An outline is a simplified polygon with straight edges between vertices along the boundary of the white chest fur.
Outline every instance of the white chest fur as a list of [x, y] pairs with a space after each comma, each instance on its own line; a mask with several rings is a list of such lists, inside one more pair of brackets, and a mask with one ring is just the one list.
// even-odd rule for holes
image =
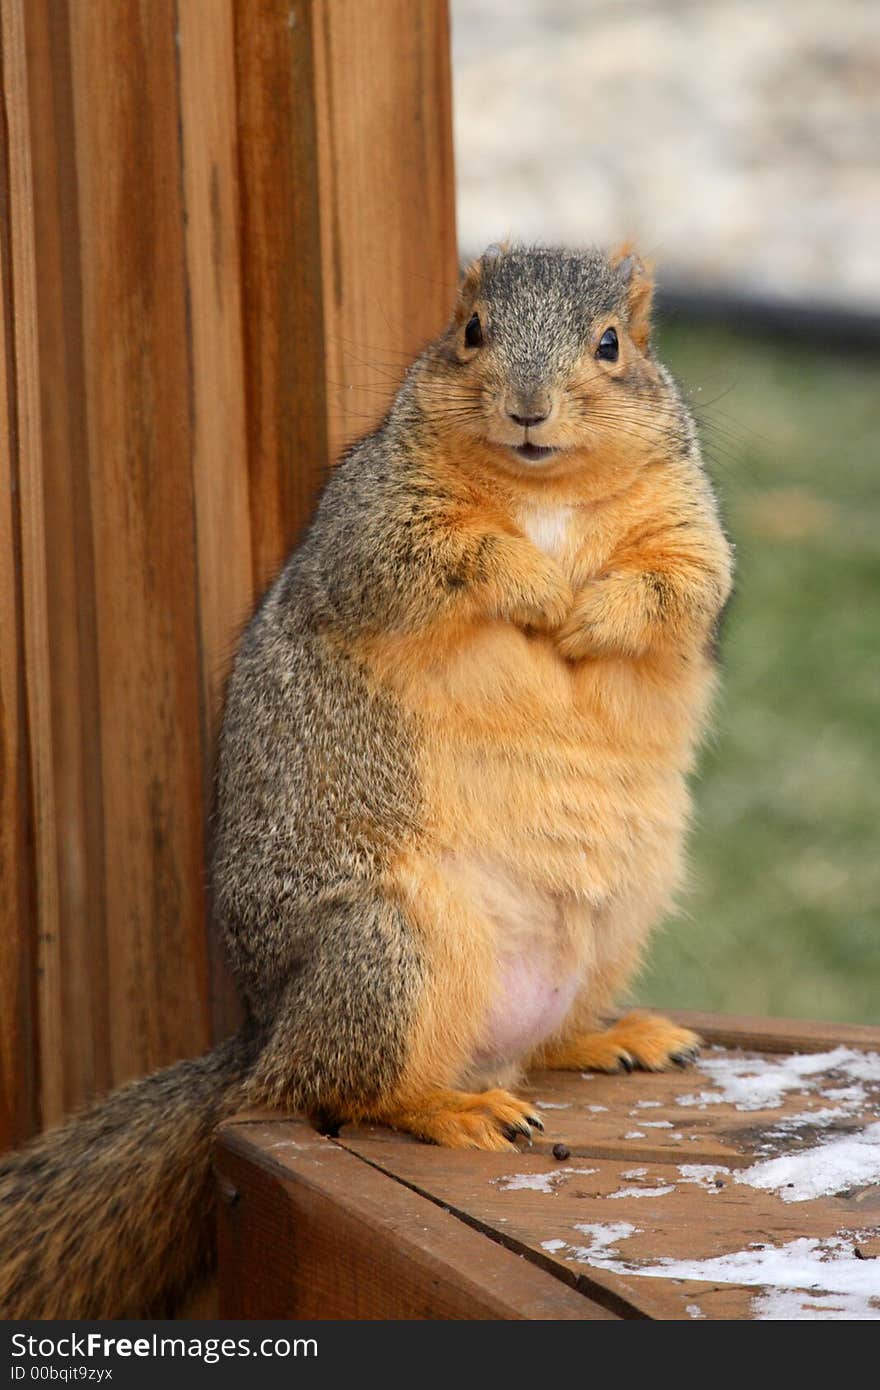
[[525, 532], [536, 546], [545, 552], [558, 559], [566, 549], [573, 509], [565, 505], [532, 506], [520, 513], [519, 522]]

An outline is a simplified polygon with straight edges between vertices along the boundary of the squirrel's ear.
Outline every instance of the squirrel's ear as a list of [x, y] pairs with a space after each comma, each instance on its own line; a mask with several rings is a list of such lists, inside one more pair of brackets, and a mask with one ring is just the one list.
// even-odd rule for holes
[[465, 269], [460, 282], [458, 296], [454, 312], [454, 322], [460, 323], [465, 315], [469, 315], [481, 281], [482, 275], [481, 259], [476, 259]]
[[646, 349], [650, 340], [652, 303], [654, 288], [654, 280], [649, 266], [635, 253], [630, 244], [626, 243], [610, 257], [610, 263], [625, 286], [627, 309], [628, 328], [630, 335], [640, 349]]

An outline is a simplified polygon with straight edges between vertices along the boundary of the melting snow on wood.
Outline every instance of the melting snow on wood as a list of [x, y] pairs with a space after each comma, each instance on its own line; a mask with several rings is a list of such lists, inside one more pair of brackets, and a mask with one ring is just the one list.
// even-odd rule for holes
[[567, 1178], [575, 1174], [586, 1175], [595, 1174], [598, 1170], [594, 1168], [578, 1168], [568, 1167], [552, 1170], [546, 1173], [531, 1173], [506, 1175], [493, 1180], [501, 1191], [535, 1191], [551, 1194]]
[[[586, 1245], [556, 1239], [542, 1243], [542, 1248], [575, 1263], [580, 1263], [621, 1275], [723, 1284], [759, 1286], [762, 1290], [752, 1308], [758, 1319], [846, 1317], [880, 1321], [880, 1261], [860, 1259], [856, 1254], [853, 1235], [843, 1232], [825, 1239], [801, 1237], [779, 1246], [755, 1246], [713, 1257], [683, 1261], [667, 1258], [645, 1263], [621, 1256], [619, 1244], [642, 1232], [630, 1223], [577, 1223], [573, 1229], [588, 1238]], [[778, 1291], [791, 1291], [783, 1299]]]
[[763, 1161], [736, 1174], [736, 1181], [758, 1189], [774, 1191], [786, 1202], [800, 1202], [840, 1193], [880, 1181], [880, 1122], [866, 1126], [864, 1130], [826, 1141], [806, 1150]]
[[[788, 1093], [819, 1094], [829, 1098], [829, 1092], [822, 1089], [821, 1081], [829, 1073], [834, 1073], [831, 1096], [851, 1106], [864, 1103], [868, 1098], [864, 1083], [880, 1083], [880, 1054], [860, 1052], [841, 1046], [830, 1051], [817, 1054], [794, 1054], [771, 1059], [753, 1056], [709, 1056], [701, 1058], [696, 1065], [699, 1072], [711, 1081], [716, 1090], [702, 1090], [677, 1097], [679, 1106], [702, 1109], [711, 1104], [730, 1104], [740, 1111], [754, 1111], [781, 1107]], [[849, 1084], [843, 1087], [835, 1085], [837, 1078], [846, 1078]]]

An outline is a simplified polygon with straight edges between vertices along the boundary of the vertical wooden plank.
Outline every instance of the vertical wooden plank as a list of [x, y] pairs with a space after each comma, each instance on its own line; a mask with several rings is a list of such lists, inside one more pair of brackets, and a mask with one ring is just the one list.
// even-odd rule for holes
[[79, 226], [68, 5], [65, 0], [30, 0], [26, 11], [31, 152], [33, 161], [42, 444], [41, 459], [45, 520], [49, 658], [52, 690], [51, 731], [56, 817], [64, 832], [56, 837], [59, 922], [50, 965], [41, 975], [42, 1011], [47, 1031], [42, 1052], [44, 1119], [47, 1123], [113, 1084], [109, 1025], [110, 1007], [104, 891], [104, 852], [96, 602], [84, 378], [87, 347], [83, 337]]
[[447, 6], [442, 0], [236, 0], [236, 30], [252, 528], [256, 587], [262, 588], [306, 523], [329, 462], [381, 418], [411, 357], [446, 321], [457, 281]]
[[[254, 596], [250, 527], [242, 311], [233, 15], [230, 0], [179, 0], [178, 23], [187, 279], [192, 358], [191, 424], [198, 577], [198, 608], [202, 697], [203, 783], [205, 804], [210, 806], [213, 779], [212, 750], [219, 720], [223, 689], [237, 640], [252, 608]], [[214, 1036], [226, 1035], [239, 1021], [240, 1007], [216, 932], [208, 935], [211, 1007]]]
[[[34, 1007], [33, 953], [34, 885], [33, 843], [28, 766], [24, 673], [22, 659], [20, 546], [18, 533], [17, 434], [15, 418], [14, 345], [11, 340], [12, 312], [9, 257], [2, 255], [3, 332], [0, 336], [0, 885], [0, 1150], [20, 1142], [37, 1127], [37, 1100], [32, 1052]], [[8, 226], [8, 184], [5, 140], [0, 140], [0, 215]]]
[[188, 291], [192, 339], [193, 468], [196, 502], [204, 692], [210, 736], [215, 732], [223, 685], [240, 628], [249, 616], [253, 597], [248, 485], [242, 324], [237, 135], [236, 130], [234, 28], [231, 5], [221, 0], [207, 7], [198, 0], [179, 0], [179, 43]]
[[326, 396], [323, 361], [324, 320], [312, 29], [313, 0], [235, 0], [236, 82], [238, 113], [251, 531], [255, 590], [263, 590], [306, 522], [324, 474], [327, 458]]
[[448, 8], [435, 0], [385, 0], [365, 4], [358, 0], [315, 0], [314, 33], [325, 323], [325, 370], [328, 407], [328, 451], [331, 459], [380, 420], [411, 358], [439, 331], [448, 318], [457, 282]]
[[[0, 338], [0, 577], [0, 884], [0, 1150], [16, 1145], [37, 1128], [37, 1100], [33, 1059], [34, 981], [33, 976], [34, 866], [28, 771], [24, 676], [21, 658], [21, 582], [18, 531], [15, 430], [9, 387], [13, 361], [7, 336], [9, 316], [4, 312], [4, 332]], [[7, 261], [2, 264], [4, 311], [8, 302]], [[5, 186], [5, 168], [0, 168], [0, 178]]]
[[[96, 620], [107, 976], [112, 1081], [203, 1049], [209, 1037], [203, 872], [203, 762], [192, 459], [191, 336], [187, 308], [175, 5], [172, 1], [70, 0], [69, 42], [79, 247], [85, 406]], [[89, 926], [79, 936], [85, 949]]]
[[17, 393], [10, 235], [13, 196], [10, 139], [15, 127], [11, 13], [4, 5], [0, 35], [0, 75], [2, 79], [3, 124], [0, 133], [0, 221], [3, 231], [0, 253], [3, 316], [0, 337], [0, 882], [4, 886], [0, 895], [0, 1149], [12, 1146], [36, 1128], [37, 1102], [31, 1043], [34, 998], [33, 951], [34, 872], [24, 675], [22, 655], [21, 568], [19, 517]]
[[[166, 4], [161, 21], [167, 41], [160, 50], [150, 47], [158, 104], [142, 101], [141, 73], [131, 69], [124, 100], [96, 104], [91, 127], [77, 120], [76, 96], [84, 91], [84, 60], [98, 65], [113, 46], [122, 54], [137, 6], [118, 10], [124, 29], [112, 41], [97, 22], [84, 31], [82, 0], [33, 0], [27, 11], [38, 257], [49, 617], [53, 682], [52, 735], [58, 816], [66, 831], [57, 841], [62, 923], [55, 970], [44, 977], [45, 1014], [63, 1029], [44, 1053], [57, 1075], [49, 1119], [132, 1073], [203, 1045], [204, 995], [209, 985], [214, 1036], [227, 1033], [239, 1017], [235, 992], [215, 937], [204, 941], [203, 852], [193, 852], [211, 790], [211, 747], [229, 655], [252, 600], [244, 441], [231, 8], [228, 4]], [[189, 534], [165, 585], [165, 633], [147, 585], [138, 595], [138, 568], [131, 571], [127, 620], [104, 610], [102, 593], [120, 598], [99, 544], [92, 488], [100, 500], [114, 484], [101, 469], [105, 443], [89, 425], [90, 395], [117, 365], [117, 446], [158, 408], [171, 427], [173, 459], [160, 459], [156, 434], [143, 451], [144, 473], [162, 468], [172, 527]], [[153, 797], [165, 774], [162, 737], [121, 780], [114, 760], [129, 716], [158, 696], [146, 667], [123, 693], [124, 667], [98, 663], [109, 630], [132, 652], [145, 640], [161, 668], [179, 680], [161, 718], [168, 733], [179, 700], [185, 764], [170, 768], [172, 818], [158, 832], [115, 824], [105, 839], [105, 783]], [[139, 372], [128, 328], [111, 314], [116, 350], [84, 321], [108, 275], [142, 302], [142, 321], [155, 336], [155, 363], [164, 353], [163, 332], [176, 349], [166, 372], [172, 393]], [[137, 202], [112, 230], [102, 222], [102, 200], [126, 174], [120, 163], [139, 140], [153, 151], [153, 177], [140, 190], [141, 205], [156, 204], [165, 229], [165, 254], [176, 272], [163, 279], [161, 259], [139, 254], [149, 225], [138, 226]], [[152, 961], [142, 990], [139, 951], [151, 952], [140, 929], [158, 907], [164, 962]], [[104, 178], [96, 141], [118, 115], [114, 173]], [[161, 972], [173, 972], [181, 945], [186, 959], [183, 1011], [176, 988], [166, 1000]], [[175, 805], [182, 782], [198, 768], [201, 796], [188, 807]], [[128, 1002], [134, 992], [153, 1010], [152, 1040]], [[147, 528], [140, 562], [153, 575], [159, 553]], [[189, 920], [173, 923], [172, 902], [179, 893]], [[122, 722], [101, 725], [106, 708], [122, 711]], [[139, 504], [129, 499], [128, 516], [135, 518]]]
[[34, 1081], [34, 940], [44, 972], [51, 969], [57, 942], [57, 895], [45, 574], [44, 522], [40, 473], [40, 422], [32, 177], [30, 160], [23, 0], [4, 0], [0, 17], [3, 101], [2, 161], [3, 399], [2, 500], [0, 504], [0, 578], [2, 582], [2, 665], [3, 719], [0, 800], [3, 806], [2, 856], [5, 927], [0, 968], [4, 1016], [1, 1025], [4, 1138], [19, 1141], [33, 1128], [38, 1110]]

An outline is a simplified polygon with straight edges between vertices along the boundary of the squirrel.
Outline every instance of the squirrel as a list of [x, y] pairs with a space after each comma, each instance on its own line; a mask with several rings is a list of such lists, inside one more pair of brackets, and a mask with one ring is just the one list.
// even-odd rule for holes
[[650, 929], [669, 907], [681, 878], [691, 770], [715, 681], [715, 633], [731, 587], [732, 557], [686, 403], [651, 347], [652, 273], [634, 253], [493, 247], [466, 271], [449, 327], [413, 363], [383, 424], [351, 448], [328, 477], [313, 522], [246, 628], [230, 679], [219, 746], [212, 869], [213, 897], [248, 1014], [241, 1032], [209, 1053], [130, 1084], [0, 1164], [0, 1309], [7, 1318], [166, 1316], [212, 1264], [211, 1140], [218, 1121], [249, 1104], [305, 1112], [327, 1134], [346, 1122], [379, 1122], [444, 1146], [506, 1151], [544, 1126], [513, 1088], [528, 1067], [656, 1071], [692, 1060], [700, 1039], [663, 1017], [633, 1012], [609, 1024], [617, 994], [634, 972]]

